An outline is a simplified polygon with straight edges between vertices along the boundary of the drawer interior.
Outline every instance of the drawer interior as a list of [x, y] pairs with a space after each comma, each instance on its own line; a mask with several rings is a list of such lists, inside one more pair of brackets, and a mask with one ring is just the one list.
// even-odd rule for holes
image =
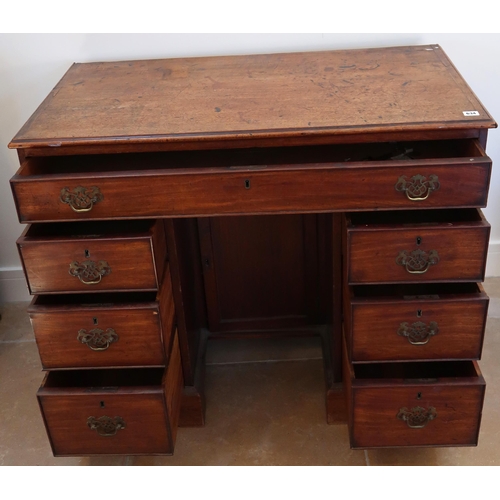
[[359, 285], [351, 287], [351, 298], [356, 299], [371, 298], [375, 299], [388, 298], [403, 300], [424, 299], [431, 299], [448, 298], [454, 295], [475, 295], [484, 293], [477, 283], [430, 283], [426, 284], [406, 284], [384, 285]]
[[418, 160], [449, 158], [482, 158], [486, 156], [484, 151], [476, 139], [394, 142], [380, 143], [328, 145], [324, 146], [259, 148], [227, 150], [177, 151], [146, 153], [125, 153], [109, 155], [77, 155], [69, 157], [63, 156], [29, 158], [17, 174], [23, 176], [120, 171], [219, 167], [224, 168], [251, 166], [270, 166], [344, 162], [364, 162]]
[[165, 371], [164, 368], [143, 368], [139, 369], [106, 369], [55, 371], [49, 372], [43, 384], [42, 388], [81, 388], [111, 390], [121, 387], [135, 387], [152, 386], [161, 387]]
[[61, 308], [74, 306], [101, 307], [108, 307], [149, 303], [156, 301], [156, 292], [125, 292], [121, 293], [102, 293], [97, 297], [91, 294], [76, 294], [54, 295], [36, 295], [27, 311], [30, 312], [30, 307], [38, 307]]
[[354, 377], [357, 380], [390, 380], [399, 379], [406, 382], [413, 381], [424, 384], [426, 380], [434, 382], [438, 379], [472, 378], [476, 379], [480, 377], [475, 364], [470, 361], [448, 361], [446, 362], [417, 362], [395, 363], [358, 364], [353, 365]]
[[78, 238], [83, 237], [89, 237], [94, 238], [123, 235], [131, 235], [133, 236], [146, 234], [150, 234], [156, 221], [154, 220], [124, 220], [122, 221], [92, 221], [94, 222], [83, 221], [76, 223], [68, 222], [36, 224], [30, 225], [25, 234], [25, 238], [51, 238], [74, 237]]
[[348, 216], [349, 222], [349, 227], [366, 226], [390, 225], [411, 226], [417, 224], [435, 224], [444, 223], [448, 224], [461, 223], [481, 222], [484, 220], [480, 211], [476, 209], [436, 209], [432, 210], [412, 210], [377, 212], [364, 212], [350, 213]]

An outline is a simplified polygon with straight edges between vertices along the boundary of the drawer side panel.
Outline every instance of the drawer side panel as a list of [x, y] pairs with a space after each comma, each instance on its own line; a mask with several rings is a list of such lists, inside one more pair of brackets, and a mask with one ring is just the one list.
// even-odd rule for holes
[[165, 383], [165, 392], [168, 416], [171, 432], [172, 446], [174, 446], [176, 438], [179, 421], [182, 398], [184, 384], [183, 382], [182, 367], [179, 347], [178, 336], [176, 331], [172, 349], [169, 366], [167, 372]]

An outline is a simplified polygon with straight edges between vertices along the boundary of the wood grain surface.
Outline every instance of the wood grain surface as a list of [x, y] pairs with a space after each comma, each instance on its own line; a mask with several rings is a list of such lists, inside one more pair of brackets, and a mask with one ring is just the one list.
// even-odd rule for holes
[[[62, 233], [59, 237], [52, 232], [59, 227], [46, 225], [42, 227], [29, 226], [17, 242], [31, 294], [75, 292], [84, 293], [135, 290], [155, 290], [159, 288], [166, 257], [164, 229], [162, 222], [158, 221], [150, 225], [147, 231], [139, 233], [117, 234], [77, 234], [77, 227], [74, 233]], [[93, 284], [86, 284], [75, 274], [70, 274], [70, 265], [74, 262], [81, 264], [90, 260], [97, 266], [104, 261], [109, 271]]]
[[[415, 289], [390, 296], [381, 296], [377, 294], [379, 287], [375, 286], [372, 295], [358, 296], [354, 293], [346, 298], [350, 312], [346, 326], [346, 334], [350, 347], [350, 358], [354, 362], [401, 360], [452, 359], [480, 359], [488, 307], [488, 296], [475, 284], [471, 284], [462, 294], [459, 286], [456, 293], [449, 293], [452, 288], [448, 286], [448, 293], [441, 293], [439, 286], [422, 288], [419, 291], [429, 295], [415, 295]], [[438, 332], [429, 338], [428, 343], [421, 345], [411, 344], [407, 338], [398, 334], [401, 324], [406, 322], [409, 326], [417, 322], [422, 322], [429, 326], [431, 322], [436, 322]]]
[[[346, 395], [349, 406], [348, 410], [351, 448], [368, 448], [414, 446], [473, 446], [477, 444], [486, 384], [476, 362], [472, 362], [376, 364], [349, 366], [344, 369]], [[435, 408], [435, 418], [422, 428], [410, 428], [405, 421], [398, 419], [397, 415], [402, 408], [412, 409], [418, 407], [425, 409]]]
[[[470, 215], [478, 212], [465, 210], [457, 213], [463, 214], [464, 220], [432, 221], [420, 224], [411, 219], [411, 212], [405, 220], [402, 212], [402, 221], [398, 224], [385, 223], [381, 224], [361, 224], [347, 229], [347, 271], [349, 284], [390, 283], [417, 283], [475, 281], [480, 282], [484, 280], [486, 259], [490, 230], [490, 226], [481, 214], [477, 219]], [[398, 264], [397, 260], [402, 251], [410, 255], [413, 251], [437, 252], [439, 259], [435, 265], [428, 265], [427, 271], [420, 274], [411, 273], [405, 265]]]
[[[48, 147], [53, 148], [75, 145], [143, 143], [174, 142], [192, 140], [206, 142], [279, 137], [282, 142], [304, 136], [343, 135], [404, 130], [410, 131], [436, 129], [444, 126], [449, 129], [488, 128], [497, 126], [438, 45], [392, 48], [273, 54], [74, 64], [11, 142], [10, 148]], [[478, 115], [464, 116], [464, 111], [476, 111]]]
[[[165, 377], [162, 369], [154, 370], [107, 370], [63, 372], [50, 372], [37, 394], [52, 447], [55, 456], [106, 454], [169, 454], [173, 452], [169, 415], [167, 408], [165, 383], [170, 381], [169, 376]], [[117, 431], [116, 435], [108, 437], [99, 435], [88, 427], [87, 420], [90, 416], [97, 418], [104, 416], [121, 417], [125, 423], [125, 428]], [[175, 397], [180, 398], [179, 390], [175, 388]]]
[[[464, 446], [477, 444], [485, 386], [478, 381], [475, 385], [462, 385], [450, 386], [443, 383], [416, 385], [412, 387], [372, 388], [353, 388], [353, 396], [355, 403], [353, 414], [353, 435], [352, 448], [390, 447], [399, 446]], [[437, 417], [421, 429], [409, 428], [406, 423], [396, 418], [400, 409], [407, 408], [421, 407], [425, 409], [432, 407], [436, 409]], [[421, 399], [417, 399], [418, 392], [422, 394]]]
[[[158, 303], [141, 303], [123, 304], [125, 305], [98, 304], [94, 306], [74, 305], [64, 310], [57, 307], [46, 307], [41, 311], [34, 304], [30, 308], [30, 316], [43, 368], [47, 369], [140, 366], [165, 366], [165, 361]], [[78, 332], [83, 329], [88, 333], [98, 328], [105, 331], [111, 327], [118, 337], [117, 341], [110, 344], [106, 350], [99, 351], [93, 350], [78, 340]]]
[[[264, 168], [233, 169], [223, 168], [178, 169], [140, 172], [107, 172], [70, 175], [36, 176], [17, 176], [11, 180], [21, 222], [69, 220], [115, 219], [161, 217], [184, 217], [249, 214], [294, 213], [313, 213], [381, 209], [389, 210], [443, 207], [485, 207], [491, 171], [491, 160], [487, 159], [472, 162], [468, 159], [441, 159], [428, 161], [382, 162], [364, 162], [348, 164], [319, 164], [271, 166]], [[97, 186], [105, 198], [88, 212], [77, 213], [59, 200], [59, 192], [70, 183], [74, 186]], [[441, 186], [422, 202], [410, 201], [403, 192], [398, 192], [395, 187], [400, 177], [405, 176], [409, 179], [416, 175], [437, 175]]]
[[200, 237], [205, 283], [205, 290], [210, 332], [293, 328], [316, 323], [319, 282], [317, 241], [318, 231], [315, 216], [288, 215], [281, 216], [225, 217], [199, 219]]

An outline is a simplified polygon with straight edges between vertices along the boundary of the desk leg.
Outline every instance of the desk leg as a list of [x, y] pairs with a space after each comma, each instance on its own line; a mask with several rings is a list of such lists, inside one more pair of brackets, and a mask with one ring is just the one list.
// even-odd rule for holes
[[196, 219], [165, 219], [165, 226], [175, 308], [185, 385], [182, 398], [179, 426], [184, 427], [203, 426], [205, 418], [204, 373], [204, 362], [207, 332], [204, 305], [203, 286], [197, 224]]
[[179, 422], [179, 427], [200, 427], [205, 425], [205, 390], [204, 386], [205, 376], [205, 357], [207, 342], [209, 334], [208, 330], [202, 329], [199, 334], [200, 338], [198, 356], [194, 378], [194, 385], [190, 386], [185, 386], [182, 397], [181, 408]]
[[327, 424], [345, 423], [347, 420], [345, 401], [343, 390], [342, 377], [342, 284], [343, 280], [342, 265], [342, 214], [338, 213], [333, 214], [333, 241], [332, 250], [333, 264], [332, 268], [333, 280], [333, 300], [332, 307], [331, 330], [327, 333], [324, 343], [325, 372], [327, 381], [326, 406], [327, 412]]
[[331, 337], [332, 343], [332, 349], [333, 371], [334, 382], [338, 383], [342, 382], [342, 299], [343, 301], [342, 292], [343, 279], [342, 266], [342, 214], [333, 214], [333, 296], [332, 333]]

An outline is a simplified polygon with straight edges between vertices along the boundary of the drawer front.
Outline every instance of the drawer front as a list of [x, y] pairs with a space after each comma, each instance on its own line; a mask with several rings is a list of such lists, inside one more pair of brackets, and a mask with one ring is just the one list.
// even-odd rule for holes
[[159, 314], [157, 306], [146, 309], [108, 309], [44, 313], [31, 312], [30, 316], [43, 368], [47, 369], [133, 366], [165, 366], [165, 360]]
[[369, 388], [353, 387], [352, 398], [353, 402], [351, 426], [351, 448], [395, 447], [404, 446], [464, 446], [477, 445], [484, 393], [484, 385], [460, 385], [453, 386], [422, 384], [409, 387], [387, 387]]
[[157, 277], [149, 240], [120, 242], [108, 241], [64, 242], [34, 242], [20, 245], [19, 247], [31, 293], [88, 292], [122, 290], [154, 290], [158, 287]]
[[30, 292], [34, 294], [73, 292], [80, 293], [99, 292], [121, 290], [157, 290], [162, 276], [166, 255], [165, 240], [162, 221], [157, 221], [150, 234], [137, 235], [131, 234], [120, 236], [55, 236], [47, 237], [43, 235], [43, 229], [30, 226], [17, 242]]
[[64, 456], [71, 455], [82, 456], [98, 454], [169, 454], [173, 452], [165, 409], [165, 400], [159, 387], [155, 393], [147, 394], [114, 395], [110, 394], [92, 394], [77, 396], [68, 395], [52, 396], [38, 396], [52, 447], [54, 456]]
[[[81, 368], [116, 367], [165, 366], [168, 361], [175, 320], [175, 313], [169, 269], [167, 266], [161, 289], [155, 302], [108, 303], [116, 299], [117, 294], [101, 296], [104, 304], [68, 303], [64, 296], [50, 297], [52, 303], [44, 304], [43, 297], [35, 297], [28, 311], [35, 336], [43, 368], [47, 370]], [[97, 301], [99, 297], [91, 299]]]
[[[28, 310], [43, 368], [49, 370], [76, 368], [84, 368], [140, 366], [165, 366], [170, 358], [170, 351], [175, 325], [175, 309], [173, 300], [169, 266], [167, 265], [161, 288], [154, 302], [144, 301], [144, 294], [132, 294], [131, 300], [135, 298], [137, 302], [127, 302], [129, 294], [116, 294], [92, 295], [85, 303], [82, 296], [76, 304], [71, 296], [67, 301], [65, 296], [35, 297]], [[99, 305], [91, 303], [96, 301], [102, 301]]]
[[456, 359], [479, 359], [481, 354], [489, 300], [485, 293], [478, 293], [451, 297], [444, 295], [427, 298], [396, 299], [354, 299], [350, 304], [348, 339], [351, 362], [407, 360]]
[[363, 231], [363, 230], [348, 231], [348, 284], [434, 282], [457, 281], [484, 281], [484, 276], [490, 228], [488, 224], [479, 224], [472, 227], [441, 227], [424, 226], [416, 228], [397, 227], [390, 229], [381, 228]]
[[[55, 456], [82, 456], [100, 454], [123, 454], [127, 455], [146, 454], [172, 454], [175, 443], [176, 429], [178, 424], [183, 382], [177, 336], [172, 347], [171, 362], [162, 377], [163, 370], [154, 370], [160, 373], [159, 377], [153, 377], [155, 384], [137, 382], [130, 385], [108, 386], [100, 386], [94, 379], [91, 387], [74, 387], [63, 378], [69, 375], [65, 372], [49, 373], [38, 393], [38, 399], [53, 451]], [[140, 380], [148, 377], [144, 375], [144, 370], [100, 370], [96, 373], [114, 372], [107, 378], [118, 384], [124, 372], [129, 380], [135, 377]], [[75, 371], [72, 376], [78, 378], [86, 372]], [[62, 381], [61, 386], [56, 385], [58, 381]]]
[[[99, 172], [66, 174], [62, 173], [44, 175], [44, 168], [40, 168], [40, 174], [32, 175], [29, 161], [11, 181], [20, 222], [87, 220], [187, 216], [274, 213], [348, 211], [378, 209], [406, 209], [448, 207], [486, 207], [492, 160], [486, 157], [467, 158], [412, 161], [333, 163], [263, 165], [233, 168], [227, 167], [144, 170], [147, 166], [144, 161], [138, 162], [136, 171], [131, 172], [120, 170], [110, 173]], [[110, 165], [103, 165], [103, 171], [109, 169]]]

